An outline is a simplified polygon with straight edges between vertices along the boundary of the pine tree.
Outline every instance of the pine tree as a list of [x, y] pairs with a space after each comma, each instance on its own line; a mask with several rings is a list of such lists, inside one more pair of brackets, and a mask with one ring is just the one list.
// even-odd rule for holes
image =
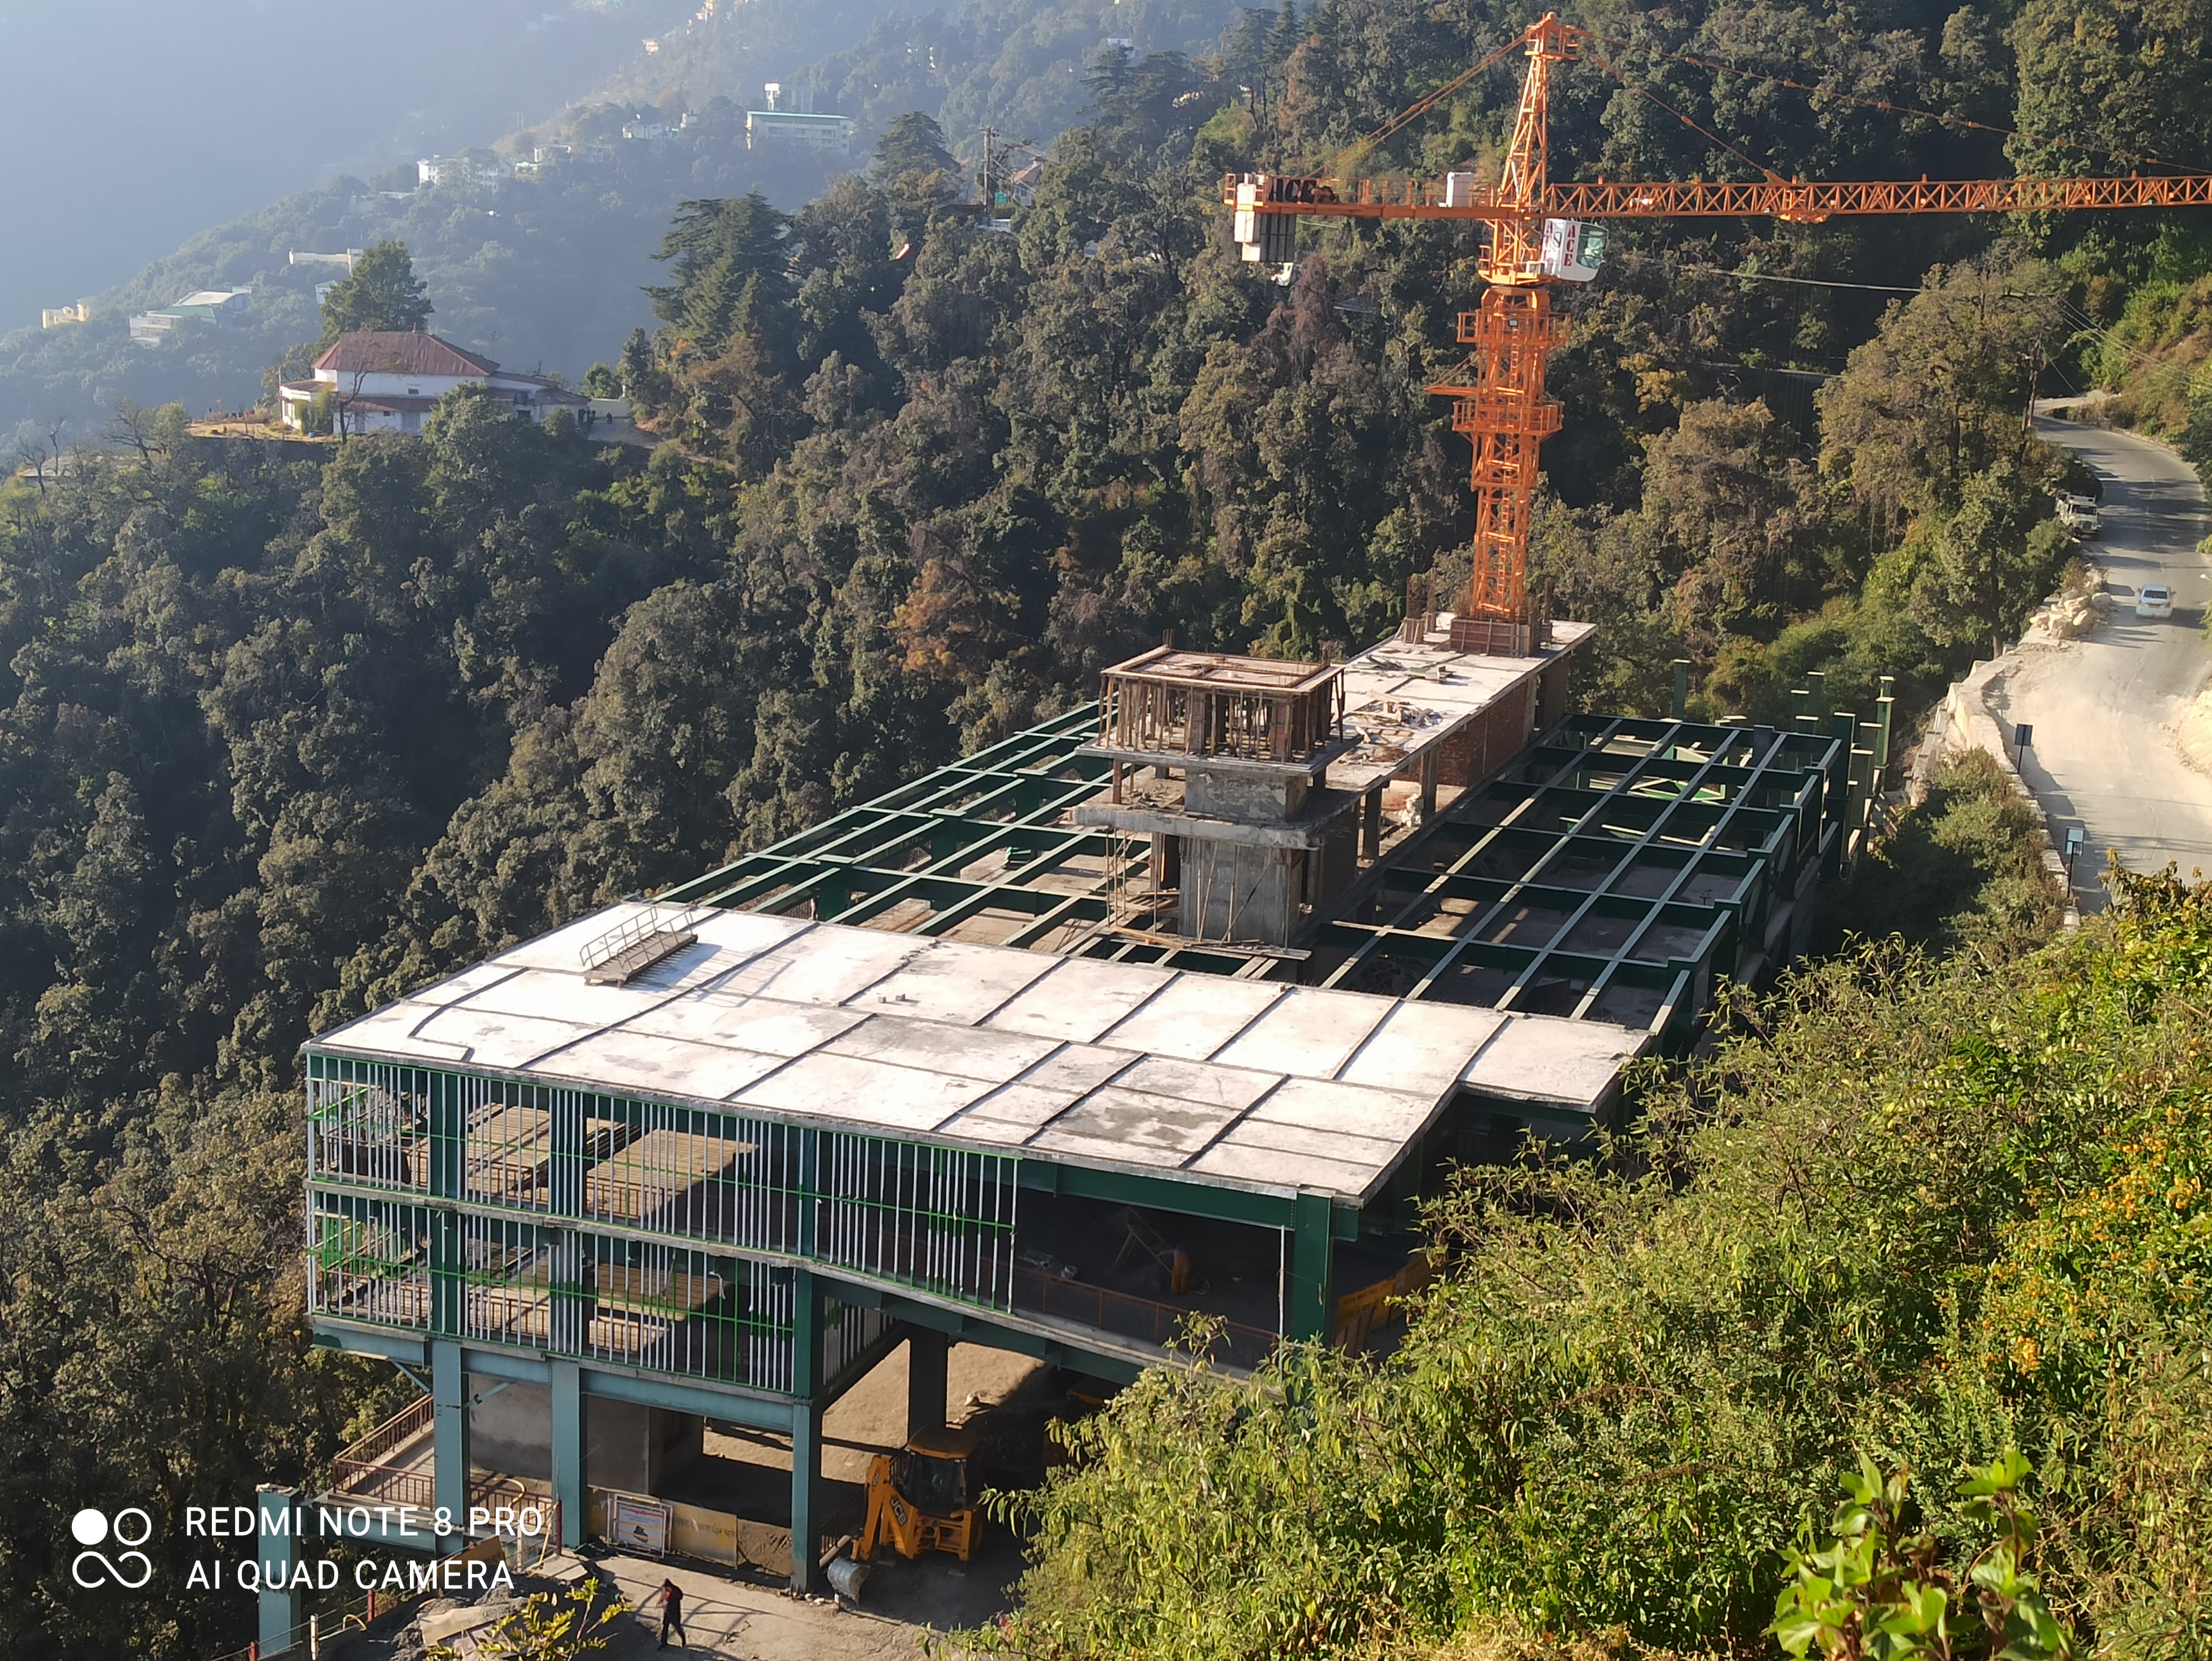
[[409, 250], [402, 241], [388, 240], [370, 246], [356, 262], [349, 275], [331, 289], [323, 303], [324, 328], [315, 348], [319, 352], [344, 333], [368, 331], [420, 332], [434, 311], [423, 284], [416, 277]]

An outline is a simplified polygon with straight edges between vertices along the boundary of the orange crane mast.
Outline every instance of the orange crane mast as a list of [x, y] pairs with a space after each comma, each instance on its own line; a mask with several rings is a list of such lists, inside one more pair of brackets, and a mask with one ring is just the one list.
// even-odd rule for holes
[[[1567, 338], [1565, 320], [1553, 310], [1552, 289], [1594, 277], [1603, 236], [1588, 222], [1635, 218], [1766, 217], [1807, 224], [1844, 216], [2187, 207], [2212, 204], [2212, 173], [1894, 182], [1808, 182], [1770, 173], [1758, 182], [1552, 183], [1548, 176], [1548, 100], [1553, 66], [1582, 57], [1596, 37], [1549, 14], [1521, 37], [1528, 62], [1513, 131], [1498, 183], [1486, 187], [1465, 173], [1435, 180], [1257, 174], [1230, 175], [1224, 183], [1224, 203], [1236, 210], [1236, 235], [1247, 261], [1285, 265], [1293, 259], [1296, 217], [1477, 220], [1492, 228], [1479, 267], [1486, 284], [1477, 310], [1460, 314], [1457, 340], [1471, 349], [1468, 381], [1428, 388], [1454, 399], [1454, 429], [1471, 439], [1476, 515], [1470, 583], [1452, 605], [1451, 643], [1456, 650], [1521, 655], [1542, 646], [1549, 620], [1526, 587], [1529, 525], [1540, 441], [1561, 426], [1562, 405], [1545, 393], [1547, 359]], [[1389, 133], [1474, 76], [1472, 70], [1382, 130]]]

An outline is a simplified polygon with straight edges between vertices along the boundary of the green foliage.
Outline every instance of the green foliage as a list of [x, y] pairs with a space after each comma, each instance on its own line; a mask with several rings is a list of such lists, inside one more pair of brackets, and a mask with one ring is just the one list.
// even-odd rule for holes
[[[1970, 953], [1939, 964], [1879, 950], [1807, 969], [1768, 1004], [1746, 1003], [1711, 1058], [1642, 1081], [1644, 1123], [1593, 1164], [1531, 1154], [1516, 1169], [1468, 1169], [1430, 1222], [1447, 1264], [1396, 1354], [1381, 1362], [1301, 1350], [1249, 1385], [1202, 1375], [1149, 1375], [1069, 1435], [1073, 1458], [1037, 1494], [1000, 1501], [1034, 1528], [1024, 1609], [998, 1646], [1030, 1658], [1414, 1654], [1447, 1640], [1539, 1634], [1516, 1651], [1753, 1652], [1793, 1584], [1805, 1640], [1888, 1621], [1887, 1652], [2057, 1653], [2062, 1621], [2086, 1651], [2129, 1657], [2199, 1652], [2212, 1613], [2201, 1570], [2209, 1533], [2203, 1208], [2207, 1061], [2199, 1000], [2212, 964], [2212, 893], [2166, 879], [2124, 879], [2113, 910], [2044, 951], [2001, 964]], [[1921, 1473], [1923, 1512], [1907, 1536], [1900, 1501], [1861, 1463]], [[1874, 1483], [1826, 1535], [1838, 1480]], [[2033, 1530], [2019, 1497], [2023, 1458], [2040, 1479]], [[1990, 1447], [2021, 1450], [1991, 1470]]]
[[920, 187], [937, 194], [950, 195], [957, 189], [956, 162], [945, 144], [943, 129], [934, 119], [919, 110], [906, 112], [890, 123], [876, 143], [868, 170], [872, 180], [880, 186], [890, 187], [913, 175], [927, 182]]
[[323, 326], [315, 350], [325, 348], [344, 333], [365, 331], [416, 332], [424, 328], [433, 311], [425, 287], [416, 276], [406, 245], [395, 240], [374, 243], [355, 261], [349, 275], [335, 284], [325, 297], [321, 307]]
[[1905, 812], [1890, 831], [1872, 844], [1849, 879], [1826, 905], [1826, 926], [1833, 936], [1846, 934], [1876, 941], [1894, 937], [1945, 953], [1967, 947], [1998, 958], [2014, 957], [2046, 943], [2057, 926], [2062, 901], [2042, 865], [2039, 814], [2017, 793], [1995, 759], [1979, 750], [1948, 758], [1938, 768], [1927, 800]]
[[[628, 1608], [618, 1597], [601, 1604], [598, 1577], [589, 1575], [564, 1592], [537, 1592], [473, 1636], [471, 1653], [489, 1661], [567, 1661], [605, 1649], [612, 1640], [609, 1628]], [[442, 1644], [428, 1652], [427, 1661], [460, 1661], [461, 1651]]]
[[[1841, 1482], [1847, 1498], [1830, 1524], [1833, 1540], [1823, 1548], [1808, 1536], [1787, 1561], [1794, 1579], [1779, 1597], [1772, 1631], [1790, 1656], [1801, 1658], [1814, 1647], [1832, 1661], [1888, 1661], [1993, 1654], [2014, 1661], [2063, 1658], [2074, 1649], [2070, 1636], [2052, 1614], [2030, 1568], [2036, 1532], [2035, 1513], [2018, 1495], [2031, 1467], [2015, 1451], [2010, 1451], [1960, 1485], [1966, 1524], [1997, 1531], [1959, 1578], [1940, 1565], [1941, 1544], [1932, 1531], [1905, 1536], [1908, 1477], [1902, 1469], [1887, 1480], [1867, 1456]], [[1970, 1591], [1984, 1631], [1954, 1630], [1965, 1618], [1961, 1590]]]

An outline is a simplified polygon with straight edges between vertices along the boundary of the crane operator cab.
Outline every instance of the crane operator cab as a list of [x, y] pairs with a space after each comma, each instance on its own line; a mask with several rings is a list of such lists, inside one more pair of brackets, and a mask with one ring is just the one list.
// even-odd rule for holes
[[974, 1431], [949, 1429], [916, 1433], [899, 1453], [874, 1456], [869, 1465], [867, 1521], [853, 1553], [861, 1561], [868, 1561], [877, 1543], [887, 1542], [910, 1561], [926, 1548], [955, 1553], [964, 1561], [970, 1558], [978, 1524], [971, 1467], [978, 1438]]

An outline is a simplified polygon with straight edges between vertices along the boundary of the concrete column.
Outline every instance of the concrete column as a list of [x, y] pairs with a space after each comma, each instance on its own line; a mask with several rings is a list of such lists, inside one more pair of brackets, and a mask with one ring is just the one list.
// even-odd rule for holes
[[1432, 745], [1423, 754], [1419, 777], [1422, 823], [1425, 824], [1433, 819], [1436, 815], [1439, 779], [1440, 746]]
[[917, 1329], [908, 1337], [908, 1436], [944, 1430], [947, 1423], [950, 1335], [942, 1332]]
[[1382, 786], [1378, 784], [1363, 796], [1360, 810], [1360, 856], [1370, 861], [1378, 859], [1382, 837]]
[[264, 1588], [258, 1595], [258, 1640], [259, 1653], [264, 1657], [279, 1654], [296, 1645], [306, 1646], [306, 1634], [299, 1592], [290, 1584], [298, 1549], [293, 1512], [297, 1496], [296, 1491], [262, 1484], [256, 1490], [258, 1563]]
[[434, 1404], [434, 1506], [449, 1513], [455, 1529], [439, 1542], [441, 1551], [456, 1553], [467, 1546], [466, 1524], [471, 1463], [467, 1387], [460, 1343], [452, 1339], [434, 1339], [430, 1344]]
[[824, 1516], [821, 1482], [821, 1444], [823, 1403], [819, 1401], [823, 1296], [811, 1269], [795, 1269], [792, 1431], [792, 1590], [803, 1594], [813, 1591], [817, 1583], [820, 1524]]
[[1288, 1335], [1293, 1339], [1316, 1338], [1325, 1340], [1330, 1335], [1334, 1312], [1328, 1300], [1333, 1252], [1333, 1210], [1327, 1195], [1301, 1191], [1295, 1202], [1291, 1270], [1287, 1300]]
[[555, 1499], [561, 1507], [562, 1547], [572, 1551], [580, 1548], [585, 1536], [588, 1501], [587, 1441], [585, 1421], [586, 1402], [580, 1386], [580, 1367], [577, 1362], [556, 1358], [550, 1360], [550, 1477]]

